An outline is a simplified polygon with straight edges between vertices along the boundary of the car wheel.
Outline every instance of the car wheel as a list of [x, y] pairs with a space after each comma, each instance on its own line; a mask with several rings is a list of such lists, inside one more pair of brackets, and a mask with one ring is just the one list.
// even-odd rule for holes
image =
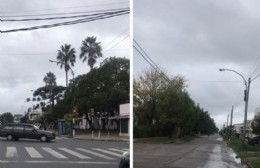
[[43, 142], [47, 142], [48, 140], [46, 136], [44, 135], [43, 135], [40, 137], [40, 141]]
[[8, 136], [7, 134], [7, 140], [9, 140], [9, 141], [13, 140], [13, 136], [9, 134]]

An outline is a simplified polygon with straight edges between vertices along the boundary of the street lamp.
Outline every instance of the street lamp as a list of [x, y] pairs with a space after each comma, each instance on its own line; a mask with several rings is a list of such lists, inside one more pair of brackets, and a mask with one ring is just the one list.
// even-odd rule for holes
[[[71, 73], [73, 77], [73, 83], [74, 81], [74, 72], [70, 66], [69, 67], [70, 71], [71, 69]], [[60, 63], [62, 62], [51, 60], [49, 60], [49, 62], [54, 63]], [[67, 86], [67, 80], [66, 82], [66, 88]]]
[[[74, 106], [72, 110], [73, 117], [72, 120], [73, 129], [72, 132], [73, 138], [75, 135], [75, 117], [77, 117], [78, 111], [76, 107]], [[74, 82], [74, 72], [70, 66], [69, 67], [69, 68], [71, 71], [73, 78], [73, 84]], [[51, 60], [49, 60], [49, 62], [54, 63], [54, 62], [56, 63], [60, 63], [62, 62]], [[73, 105], [75, 105], [75, 92], [74, 95]], [[66, 77], [66, 87], [68, 87], [67, 84], [67, 74]]]
[[245, 94], [244, 98], [245, 104], [245, 112], [244, 116], [243, 137], [242, 136], [243, 142], [245, 141], [246, 131], [247, 114], [248, 108], [249, 93], [250, 89], [250, 85], [252, 81], [256, 79], [256, 78], [260, 76], [260, 74], [256, 75], [251, 81], [251, 77], [248, 78], [248, 80], [247, 82], [243, 75], [236, 71], [231, 69], [219, 69], [219, 71], [229, 71], [233, 72], [237, 74], [241, 77], [242, 77], [243, 80], [246, 87], [245, 90]]

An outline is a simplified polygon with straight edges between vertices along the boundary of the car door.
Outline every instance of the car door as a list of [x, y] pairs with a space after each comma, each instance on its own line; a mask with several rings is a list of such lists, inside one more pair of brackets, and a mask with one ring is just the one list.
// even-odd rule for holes
[[19, 124], [15, 124], [13, 127], [13, 137], [16, 138], [23, 138], [23, 134], [24, 128], [23, 126]]
[[38, 139], [38, 135], [36, 130], [35, 129], [32, 125], [24, 125], [24, 138], [33, 139]]

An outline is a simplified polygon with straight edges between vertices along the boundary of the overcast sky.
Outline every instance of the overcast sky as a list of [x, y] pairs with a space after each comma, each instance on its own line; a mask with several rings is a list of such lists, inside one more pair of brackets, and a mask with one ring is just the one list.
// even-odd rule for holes
[[[234, 106], [234, 116], [233, 123], [242, 123], [244, 119], [244, 92], [245, 86], [241, 77], [233, 72], [220, 72], [218, 68], [227, 68], [232, 69], [242, 74], [246, 80], [250, 77], [254, 77], [260, 73], [260, 2], [253, 0], [182, 0], [166, 0], [162, 1], [136, 0], [134, 3], [134, 38], [157, 64], [160, 68], [173, 75], [182, 75], [187, 81], [187, 89], [193, 100], [210, 113], [211, 117], [216, 121], [218, 127], [222, 127], [227, 120], [227, 115], [230, 114], [232, 105]], [[251, 82], [248, 115], [248, 119], [252, 119], [254, 115], [256, 108], [260, 106], [260, 77]], [[151, 66], [134, 50], [133, 63], [135, 77]]]
[[[86, 62], [84, 63], [79, 59], [80, 47], [81, 43], [86, 37], [93, 36], [97, 37], [97, 41], [100, 42], [103, 49], [103, 56], [95, 66], [99, 66], [99, 63], [108, 57], [114, 56], [130, 58], [129, 53], [129, 15], [124, 15], [107, 19], [67, 26], [46, 29], [42, 29], [23, 32], [1, 33], [0, 44], [0, 94], [1, 98], [0, 107], [0, 114], [6, 112], [11, 112], [14, 114], [23, 114], [26, 109], [33, 104], [25, 102], [26, 98], [33, 96], [30, 90], [34, 90], [44, 85], [43, 79], [47, 72], [53, 72], [56, 76], [57, 80], [57, 84], [65, 86], [65, 74], [64, 70], [59, 68], [55, 63], [49, 63], [48, 60], [56, 60], [57, 52], [62, 44], [71, 44], [76, 51], [77, 58], [75, 66], [72, 68], [75, 72], [75, 76], [86, 73], [90, 70]], [[82, 12], [123, 8], [129, 8], [129, 0], [76, 0], [22, 0], [0, 0], [0, 11], [1, 19], [15, 19], [12, 17], [2, 17], [5, 16], [12, 16], [31, 15], [59, 13], [78, 12]], [[54, 21], [42, 21], [20, 22], [1, 22], [0, 29], [1, 31], [20, 28], [63, 22], [65, 20], [56, 20]], [[69, 72], [69, 79], [73, 78]], [[41, 17], [51, 17], [47, 15]], [[34, 16], [29, 17], [34, 19]]]

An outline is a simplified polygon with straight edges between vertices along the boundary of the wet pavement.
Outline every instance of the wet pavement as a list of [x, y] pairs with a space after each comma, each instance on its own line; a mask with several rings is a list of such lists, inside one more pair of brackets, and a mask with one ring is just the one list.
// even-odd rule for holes
[[134, 143], [134, 168], [146, 168], [150, 167], [165, 168], [227, 168], [246, 168], [246, 166], [241, 164], [241, 160], [236, 158], [236, 154], [230, 148], [226, 146], [222, 139], [219, 135], [215, 134], [210, 136], [202, 136], [196, 139], [189, 142], [178, 143], [170, 144], [152, 144]]

